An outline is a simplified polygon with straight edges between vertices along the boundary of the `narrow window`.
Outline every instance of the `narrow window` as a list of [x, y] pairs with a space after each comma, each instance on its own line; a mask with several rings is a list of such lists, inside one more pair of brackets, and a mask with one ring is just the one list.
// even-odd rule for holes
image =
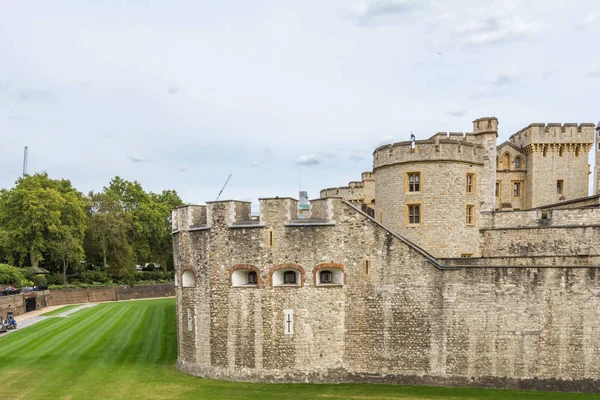
[[559, 157], [563, 157], [563, 146], [560, 146], [559, 149]]
[[543, 157], [547, 157], [547, 146], [544, 145], [543, 148]]
[[188, 330], [191, 331], [193, 330], [193, 316], [192, 309], [188, 308], [187, 311], [187, 312]]
[[408, 183], [409, 181], [408, 190], [410, 192], [420, 192], [420, 173], [416, 172], [418, 173], [408, 173]]
[[283, 283], [286, 284], [296, 284], [296, 273], [293, 271], [285, 271], [283, 275], [284, 281]]
[[332, 283], [332, 272], [327, 270], [325, 270], [320, 272], [320, 282], [325, 284]]
[[382, 223], [382, 220], [383, 214], [381, 210], [379, 213], [379, 222]]
[[465, 213], [466, 219], [466, 224], [469, 225], [473, 225], [474, 223], [474, 206], [472, 205], [466, 205], [466, 215]]
[[370, 261], [369, 259], [365, 259], [363, 263], [363, 269], [364, 275], [369, 275], [370, 271]]
[[272, 247], [273, 245], [273, 231], [270, 230], [268, 234], [268, 247]]
[[579, 157], [580, 151], [580, 146], [576, 146], [575, 151], [575, 157]]
[[557, 180], [557, 194], [562, 195], [564, 190], [564, 180]]
[[247, 284], [257, 284], [257, 273], [254, 271], [250, 271], [247, 275]]
[[515, 158], [515, 169], [519, 169], [521, 168], [521, 164], [522, 162], [520, 157], [516, 157], [518, 158]]
[[410, 205], [408, 206], [409, 216], [408, 214], [409, 220], [409, 224], [420, 224], [420, 205], [416, 204], [418, 205]]
[[293, 328], [293, 310], [291, 309], [284, 309], [284, 334], [293, 334], [294, 329]]
[[473, 193], [474, 191], [474, 174], [468, 173], [466, 177], [466, 192], [469, 193]]
[[514, 182], [513, 185], [513, 197], [520, 197], [521, 189], [520, 191], [521, 185], [521, 183], [519, 182]]
[[500, 191], [500, 181], [496, 181], [495, 192], [495, 196], [498, 197], [499, 197]]

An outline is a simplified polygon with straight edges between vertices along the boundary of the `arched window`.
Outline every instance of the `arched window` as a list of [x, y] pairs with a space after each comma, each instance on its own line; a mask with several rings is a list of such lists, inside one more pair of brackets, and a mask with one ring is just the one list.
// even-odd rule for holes
[[515, 169], [520, 169], [522, 166], [522, 161], [521, 157], [516, 157], [515, 160]]
[[303, 286], [304, 280], [304, 271], [302, 267], [296, 264], [287, 263], [273, 266], [269, 273], [271, 284], [274, 287], [295, 287], [299, 288]]
[[340, 264], [331, 262], [317, 265], [313, 270], [313, 275], [316, 286], [330, 286], [345, 285], [345, 279], [344, 266]]
[[185, 270], [182, 274], [182, 287], [187, 288], [197, 287], [196, 286], [196, 279], [194, 274], [193, 271], [188, 269], [189, 270]]
[[510, 155], [509, 153], [505, 153], [503, 156], [503, 169], [510, 169]]
[[260, 276], [259, 277], [260, 271], [256, 266], [248, 264], [236, 264], [230, 271], [230, 282], [232, 287], [257, 287], [261, 285]]
[[296, 284], [297, 280], [296, 279], [296, 272], [294, 271], [285, 271], [283, 274], [283, 284], [287, 284], [291, 285]]
[[324, 270], [320, 271], [320, 283], [324, 284], [328, 284], [332, 283], [332, 281], [333, 275], [331, 271], [327, 270]]

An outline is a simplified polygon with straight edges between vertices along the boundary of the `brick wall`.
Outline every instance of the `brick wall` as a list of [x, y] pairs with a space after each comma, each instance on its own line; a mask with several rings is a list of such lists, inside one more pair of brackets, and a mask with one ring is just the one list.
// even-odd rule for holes
[[146, 298], [174, 296], [174, 288], [173, 284], [158, 284], [154, 285], [122, 286], [100, 287], [72, 289], [53, 290], [47, 295], [48, 305], [52, 306], [56, 305], [73, 304], [92, 302], [113, 301]]

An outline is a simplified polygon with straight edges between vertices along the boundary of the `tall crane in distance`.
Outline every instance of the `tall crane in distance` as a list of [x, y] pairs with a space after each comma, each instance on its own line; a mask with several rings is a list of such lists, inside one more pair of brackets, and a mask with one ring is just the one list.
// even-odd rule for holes
[[28, 158], [28, 146], [25, 146], [24, 149], [23, 168], [23, 176], [24, 178], [27, 174]]
[[222, 193], [229, 181], [232, 175], [233, 174], [229, 174], [229, 175], [223, 186], [220, 191], [215, 201], [218, 201]]

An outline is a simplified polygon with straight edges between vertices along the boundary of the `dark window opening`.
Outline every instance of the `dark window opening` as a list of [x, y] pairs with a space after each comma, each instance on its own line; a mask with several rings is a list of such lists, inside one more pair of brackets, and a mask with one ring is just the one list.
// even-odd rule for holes
[[285, 271], [283, 275], [283, 283], [286, 284], [296, 284], [296, 273], [293, 271]]
[[327, 270], [325, 271], [321, 271], [320, 274], [320, 282], [323, 283], [331, 283], [333, 282], [332, 277], [332, 272]]
[[557, 180], [557, 194], [563, 195], [564, 185], [564, 181], [562, 180]]
[[250, 284], [257, 284], [257, 273], [254, 271], [252, 271], [247, 274], [247, 283]]
[[420, 205], [410, 205], [409, 208], [409, 224], [420, 224]]

